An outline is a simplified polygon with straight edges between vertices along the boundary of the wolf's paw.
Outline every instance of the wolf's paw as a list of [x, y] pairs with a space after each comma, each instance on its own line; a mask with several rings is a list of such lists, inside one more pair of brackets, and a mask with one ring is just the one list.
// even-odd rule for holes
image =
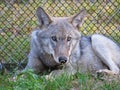
[[107, 69], [104, 69], [96, 71], [97, 77], [97, 78], [101, 80], [105, 80], [109, 81], [116, 80], [118, 78], [120, 78], [120, 75], [119, 74], [114, 72]]
[[55, 78], [54, 77], [50, 75], [46, 75], [45, 78], [48, 80], [53, 81]]
[[48, 80], [55, 80], [55, 78], [60, 76], [63, 72], [62, 70], [56, 70], [52, 71], [49, 75], [47, 75], [44, 77]]
[[104, 69], [96, 71], [97, 74], [100, 75], [98, 74], [105, 75], [115, 75], [119, 74], [115, 72], [107, 69]]

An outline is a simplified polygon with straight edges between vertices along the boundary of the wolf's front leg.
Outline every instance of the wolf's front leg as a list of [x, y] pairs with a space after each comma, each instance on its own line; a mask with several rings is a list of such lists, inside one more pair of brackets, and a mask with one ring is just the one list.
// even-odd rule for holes
[[45, 68], [41, 61], [38, 57], [31, 55], [29, 55], [29, 59], [26, 67], [24, 68], [27, 69], [33, 69], [35, 73], [39, 73], [44, 71], [45, 69]]
[[93, 35], [91, 39], [92, 39], [92, 47], [97, 56], [101, 59], [101, 61], [112, 71], [106, 70], [101, 70], [97, 72], [104, 72], [108, 73], [119, 74], [119, 68], [117, 64], [115, 63], [116, 59], [115, 61], [116, 58], [115, 58], [119, 52], [119, 47], [111, 40], [106, 37], [102, 36], [103, 35], [99, 35], [95, 34], [97, 35]]

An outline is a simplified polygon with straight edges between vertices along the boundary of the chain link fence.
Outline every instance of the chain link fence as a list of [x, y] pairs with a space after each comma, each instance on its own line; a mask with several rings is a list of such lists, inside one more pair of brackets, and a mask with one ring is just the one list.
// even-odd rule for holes
[[16, 69], [21, 68], [26, 65], [22, 65], [22, 64], [27, 63], [27, 56], [29, 52], [30, 48], [29, 41], [30, 43], [30, 34], [33, 29], [37, 26], [37, 20], [35, 14], [35, 12], [38, 6], [40, 6], [44, 8], [46, 12], [52, 16], [69, 16], [74, 14], [78, 12], [83, 8], [85, 8], [86, 9], [88, 13], [88, 17], [86, 18], [85, 22], [81, 28], [80, 29], [81, 33], [84, 35], [89, 35], [95, 33], [105, 34], [117, 42], [120, 43], [120, 0], [0, 0], [0, 64], [2, 64], [6, 65], [7, 68], [15, 67]]

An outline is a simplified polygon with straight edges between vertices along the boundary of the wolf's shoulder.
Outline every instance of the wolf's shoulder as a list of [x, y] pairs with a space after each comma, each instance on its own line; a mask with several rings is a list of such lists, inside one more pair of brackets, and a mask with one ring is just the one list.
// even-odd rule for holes
[[86, 47], [89, 45], [91, 45], [91, 36], [81, 36], [80, 43], [81, 49], [85, 48]]

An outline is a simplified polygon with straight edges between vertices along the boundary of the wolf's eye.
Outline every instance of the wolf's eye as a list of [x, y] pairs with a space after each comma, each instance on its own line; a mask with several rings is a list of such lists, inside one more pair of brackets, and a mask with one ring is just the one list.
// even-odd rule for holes
[[67, 37], [67, 41], [70, 41], [71, 39], [71, 37]]
[[55, 36], [50, 37], [52, 38], [52, 40], [57, 42], [57, 37]]

